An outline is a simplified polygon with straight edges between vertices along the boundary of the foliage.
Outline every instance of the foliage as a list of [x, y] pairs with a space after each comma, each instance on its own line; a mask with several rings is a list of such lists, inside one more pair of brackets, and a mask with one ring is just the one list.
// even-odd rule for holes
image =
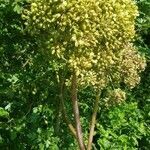
[[0, 107], [0, 118], [5, 117], [3, 118], [8, 118], [9, 117], [9, 113], [7, 111]]
[[[0, 149], [29, 149], [43, 149], [48, 146], [51, 149], [55, 149], [58, 142], [58, 138], [54, 136], [54, 129], [52, 125], [44, 127], [42, 119], [45, 113], [37, 115], [32, 114], [32, 110], [35, 108], [45, 101], [50, 98], [51, 94], [49, 94], [49, 88], [47, 88], [51, 81], [50, 78], [44, 79], [51, 74], [49, 68], [47, 69], [48, 62], [42, 58], [42, 55], [37, 53], [36, 49], [37, 49], [35, 38], [23, 33], [24, 27], [22, 19], [20, 14], [23, 7], [26, 1], [5, 1], [1, 1], [0, 6], [1, 13], [0, 14], [0, 25], [2, 28], [0, 29], [1, 37], [0, 55], [2, 56], [0, 59], [0, 108], [1, 106], [0, 112], [1, 116], [0, 121]], [[52, 111], [51, 107], [47, 108], [45, 107], [44, 113], [47, 110]], [[9, 112], [9, 118], [7, 117]]]
[[150, 10], [150, 4], [149, 0], [138, 0], [137, 3], [140, 11], [140, 15], [137, 19], [137, 31], [139, 35], [140, 36], [137, 44], [139, 48], [141, 51], [146, 53], [147, 61], [147, 66], [145, 70], [146, 71], [142, 73], [142, 78], [141, 82], [137, 88], [132, 92], [135, 94], [133, 94], [137, 100], [140, 108], [144, 117], [144, 120], [146, 128], [146, 134], [139, 142], [141, 149], [148, 150], [150, 146], [150, 130], [149, 126], [150, 118], [150, 106], [149, 108], [150, 102], [150, 85], [150, 63], [150, 44], [149, 40], [150, 36], [150, 13], [149, 8]]
[[[110, 108], [110, 109], [103, 112], [102, 113], [99, 119], [99, 122], [97, 126], [97, 130], [98, 130], [96, 134], [98, 134], [100, 138], [99, 138], [97, 142], [102, 147], [100, 148], [105, 150], [109, 149], [116, 150], [116, 149], [120, 150], [125, 149], [125, 150], [132, 149], [134, 150], [137, 149], [138, 145], [138, 140], [141, 139], [142, 135], [145, 135], [146, 133], [143, 117], [140, 110], [139, 111], [137, 103], [124, 103], [119, 106]], [[103, 121], [105, 117], [105, 122], [103, 122]]]
[[136, 44], [138, 45], [139, 49], [139, 50], [144, 51], [147, 55], [147, 57], [149, 57], [150, 51], [149, 37], [150, 35], [150, 11], [149, 13], [150, 6], [150, 2], [147, 0], [138, 0], [137, 3], [139, 10], [140, 13], [137, 19], [136, 25], [138, 36], [138, 40]]

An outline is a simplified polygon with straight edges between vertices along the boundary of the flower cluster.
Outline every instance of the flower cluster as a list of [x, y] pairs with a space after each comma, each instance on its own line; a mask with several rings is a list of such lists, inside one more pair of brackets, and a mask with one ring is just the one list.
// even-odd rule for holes
[[105, 100], [106, 103], [105, 103], [107, 107], [112, 106], [118, 104], [120, 104], [125, 101], [126, 97], [126, 93], [119, 88], [117, 89], [116, 89], [109, 91], [107, 99], [106, 97]]
[[86, 85], [90, 84], [98, 87], [102, 89], [107, 86], [112, 81], [123, 82], [128, 85], [132, 88], [139, 82], [139, 77], [138, 73], [142, 71], [145, 65], [145, 61], [143, 57], [138, 53], [131, 43], [135, 35], [135, 31], [134, 27], [135, 23], [135, 19], [138, 14], [137, 8], [133, 0], [107, 0], [103, 1], [99, 0], [30, 0], [31, 5], [30, 9], [25, 9], [22, 17], [24, 18], [27, 29], [32, 34], [41, 36], [46, 37], [45, 44], [47, 45], [44, 51], [48, 51], [52, 55], [54, 59], [59, 60], [63, 60], [70, 71], [75, 71], [78, 78], [79, 84], [83, 85], [86, 84]]

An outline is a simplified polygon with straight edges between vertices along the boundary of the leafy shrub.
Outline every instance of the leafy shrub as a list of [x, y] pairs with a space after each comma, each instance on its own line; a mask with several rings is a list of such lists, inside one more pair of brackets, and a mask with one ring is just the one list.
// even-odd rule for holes
[[99, 122], [97, 125], [97, 133], [95, 134], [99, 135], [98, 144], [99, 144], [101, 149], [108, 150], [123, 150], [121, 149], [128, 150], [132, 150], [138, 149], [138, 140], [141, 139], [142, 136], [146, 134], [146, 130], [142, 114], [141, 113], [140, 109], [138, 109], [138, 104], [136, 103], [125, 103], [115, 107], [113, 107], [108, 110], [107, 111], [102, 113], [102, 118], [105, 118], [105, 122], [100, 118], [99, 117]]

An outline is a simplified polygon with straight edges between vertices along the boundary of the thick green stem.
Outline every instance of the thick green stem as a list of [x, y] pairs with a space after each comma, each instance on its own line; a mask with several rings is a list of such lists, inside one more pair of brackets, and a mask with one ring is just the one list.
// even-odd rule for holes
[[72, 76], [72, 82], [71, 97], [73, 106], [73, 110], [75, 121], [76, 129], [77, 139], [79, 146], [80, 150], [85, 150], [85, 147], [83, 139], [81, 124], [80, 119], [79, 109], [77, 97], [77, 78], [75, 72]]
[[99, 92], [97, 92], [97, 93], [94, 106], [93, 111], [91, 123], [89, 137], [88, 141], [87, 150], [91, 150], [92, 148], [92, 143], [94, 134], [94, 130], [96, 122], [96, 118], [98, 109], [99, 97]]

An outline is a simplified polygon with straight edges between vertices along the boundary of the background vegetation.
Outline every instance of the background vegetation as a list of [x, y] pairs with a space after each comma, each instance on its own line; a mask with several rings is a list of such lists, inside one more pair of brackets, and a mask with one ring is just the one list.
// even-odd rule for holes
[[[59, 97], [59, 84], [57, 80], [57, 75], [54, 70], [59, 70], [59, 66], [54, 62], [45, 57], [45, 54], [39, 51], [39, 39], [35, 36], [23, 31], [25, 28], [24, 21], [21, 16], [23, 8], [28, 6], [26, 0], [1, 0], [0, 3], [0, 149], [5, 150], [22, 150], [26, 149], [41, 150], [55, 150], [59, 149], [66, 150], [74, 150], [78, 149], [76, 141], [70, 133], [61, 113]], [[136, 20], [136, 31], [138, 35], [136, 39], [135, 43], [139, 50], [146, 55], [147, 63], [146, 69], [142, 74], [141, 81], [138, 86], [127, 92], [127, 100], [119, 105], [107, 107], [100, 100], [97, 121], [93, 143], [93, 149], [116, 150], [133, 150], [137, 149], [142, 150], [149, 150], [150, 146], [150, 94], [150, 10], [150, 4], [149, 0], [138, 0], [136, 1], [140, 14]], [[79, 102], [82, 126], [85, 138], [87, 140], [87, 134], [89, 124], [90, 116], [89, 112], [92, 113], [93, 99], [95, 96], [94, 91], [90, 86], [85, 89], [79, 89]], [[73, 121], [72, 112], [72, 106], [68, 100], [68, 92], [66, 89], [65, 94], [65, 106], [70, 119]]]

